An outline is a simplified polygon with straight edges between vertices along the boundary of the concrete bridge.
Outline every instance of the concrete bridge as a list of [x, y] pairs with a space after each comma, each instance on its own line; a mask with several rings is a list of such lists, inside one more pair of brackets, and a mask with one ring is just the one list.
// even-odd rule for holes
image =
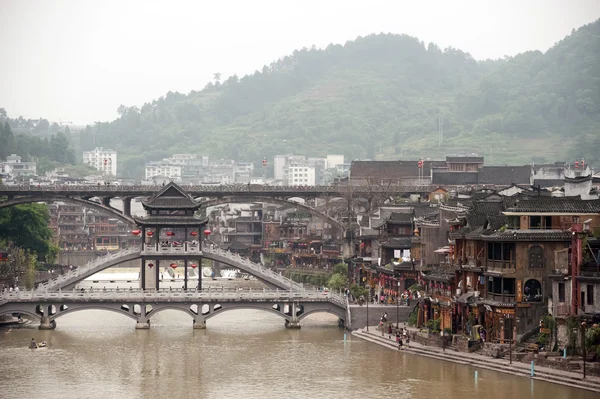
[[56, 327], [56, 319], [67, 314], [84, 310], [104, 310], [118, 313], [135, 320], [137, 329], [150, 329], [151, 317], [164, 310], [179, 310], [191, 316], [194, 329], [204, 329], [208, 319], [229, 310], [251, 309], [262, 310], [278, 315], [285, 320], [285, 326], [289, 328], [300, 328], [300, 321], [311, 314], [325, 312], [338, 316], [341, 325], [349, 326], [348, 309], [346, 298], [330, 292], [314, 291], [247, 290], [243, 291], [224, 292], [187, 290], [175, 291], [166, 290], [152, 291], [131, 290], [119, 291], [92, 291], [50, 292], [31, 291], [14, 293], [4, 293], [0, 295], [0, 315], [10, 314], [40, 320], [40, 329], [52, 329]]
[[169, 247], [158, 247], [152, 246], [133, 247], [108, 254], [93, 260], [64, 274], [58, 276], [38, 286], [38, 291], [53, 291], [70, 288], [82, 280], [103, 270], [131, 260], [138, 259], [144, 256], [149, 256], [168, 259], [172, 257], [188, 256], [209, 259], [223, 263], [254, 276], [263, 282], [270, 288], [297, 291], [304, 290], [302, 285], [244, 257], [221, 249], [215, 246], [206, 245], [200, 250], [199, 246]]
[[[435, 188], [430, 185], [410, 186], [392, 185], [374, 185], [367, 186], [343, 186], [339, 185], [302, 187], [290, 186], [225, 185], [215, 186], [182, 186], [186, 193], [197, 199], [203, 207], [232, 202], [263, 202], [292, 205], [322, 219], [344, 231], [346, 226], [330, 214], [328, 204], [335, 200], [350, 204], [359, 204], [370, 209], [392, 197], [410, 193], [427, 193]], [[57, 185], [50, 186], [18, 185], [10, 186], [0, 185], [0, 197], [6, 197], [5, 201], [0, 201], [0, 208], [26, 203], [60, 201], [75, 203], [106, 212], [117, 218], [133, 225], [135, 224], [131, 215], [131, 200], [135, 198], [147, 198], [161, 190], [162, 186], [120, 186], [93, 185], [85, 186]], [[318, 199], [325, 204], [324, 211], [308, 205], [299, 203], [298, 199], [308, 202]], [[119, 198], [122, 202], [122, 211], [111, 204], [111, 200]]]

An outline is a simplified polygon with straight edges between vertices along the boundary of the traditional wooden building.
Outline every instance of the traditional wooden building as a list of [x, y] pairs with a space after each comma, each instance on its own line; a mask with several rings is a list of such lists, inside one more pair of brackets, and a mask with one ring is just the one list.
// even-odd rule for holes
[[199, 218], [195, 214], [201, 205], [175, 183], [171, 182], [142, 204], [147, 213], [145, 217], [134, 217], [135, 221], [141, 228], [142, 245], [141, 274], [141, 289], [159, 289], [161, 263], [174, 271], [182, 266], [184, 279], [183, 289], [189, 289], [188, 282], [191, 268], [198, 277], [197, 289], [202, 289], [202, 268], [201, 264], [202, 250], [202, 232], [209, 218]]

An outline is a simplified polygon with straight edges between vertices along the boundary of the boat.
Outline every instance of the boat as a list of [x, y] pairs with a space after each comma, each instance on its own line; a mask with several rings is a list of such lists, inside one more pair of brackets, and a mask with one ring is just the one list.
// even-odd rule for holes
[[46, 341], [42, 341], [41, 343], [37, 344], [34, 346], [30, 345], [29, 348], [33, 350], [44, 349], [46, 349], [48, 347]]

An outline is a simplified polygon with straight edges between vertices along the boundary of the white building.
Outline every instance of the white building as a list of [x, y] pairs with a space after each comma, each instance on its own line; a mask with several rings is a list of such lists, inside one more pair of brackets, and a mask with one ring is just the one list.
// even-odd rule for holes
[[12, 154], [7, 157], [6, 161], [0, 163], [0, 173], [10, 175], [13, 179], [21, 176], [36, 176], [37, 166], [35, 162], [23, 162], [21, 157], [15, 154]]
[[284, 178], [284, 168], [287, 162], [288, 157], [290, 157], [289, 153], [288, 155], [276, 155], [274, 158], [274, 179], [277, 180], [283, 180]]
[[327, 164], [326, 168], [335, 168], [339, 165], [344, 164], [344, 155], [334, 154], [328, 154], [327, 157]]
[[106, 150], [101, 147], [98, 147], [91, 151], [83, 151], [83, 163], [100, 171], [106, 175], [111, 175], [115, 177], [117, 176], [117, 153], [115, 150], [107, 149]]
[[152, 162], [146, 163], [145, 168], [145, 176], [146, 180], [151, 180], [157, 177], [163, 177], [177, 182], [181, 181], [182, 173], [182, 165], [177, 165], [164, 161]]
[[315, 186], [315, 169], [313, 166], [303, 165], [286, 165], [284, 172], [284, 184], [291, 186]]

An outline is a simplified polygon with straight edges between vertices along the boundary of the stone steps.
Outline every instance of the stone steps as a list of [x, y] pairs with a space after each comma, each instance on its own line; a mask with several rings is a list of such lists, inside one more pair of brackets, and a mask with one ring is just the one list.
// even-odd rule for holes
[[[431, 358], [449, 361], [460, 364], [473, 366], [482, 369], [492, 370], [519, 376], [550, 382], [560, 383], [562, 385], [589, 390], [596, 392], [600, 392], [600, 381], [583, 380], [582, 375], [576, 376], [572, 375], [566, 377], [564, 372], [560, 370], [542, 369], [536, 368], [534, 377], [530, 377], [530, 371], [528, 365], [521, 363], [513, 363], [513, 365], [501, 363], [496, 359], [478, 358], [470, 357], [469, 354], [450, 351], [442, 352], [441, 349], [425, 347], [405, 346], [403, 350], [406, 352], [412, 353]], [[398, 346], [393, 341], [367, 333], [361, 330], [356, 330], [352, 334], [360, 338], [397, 350]]]

